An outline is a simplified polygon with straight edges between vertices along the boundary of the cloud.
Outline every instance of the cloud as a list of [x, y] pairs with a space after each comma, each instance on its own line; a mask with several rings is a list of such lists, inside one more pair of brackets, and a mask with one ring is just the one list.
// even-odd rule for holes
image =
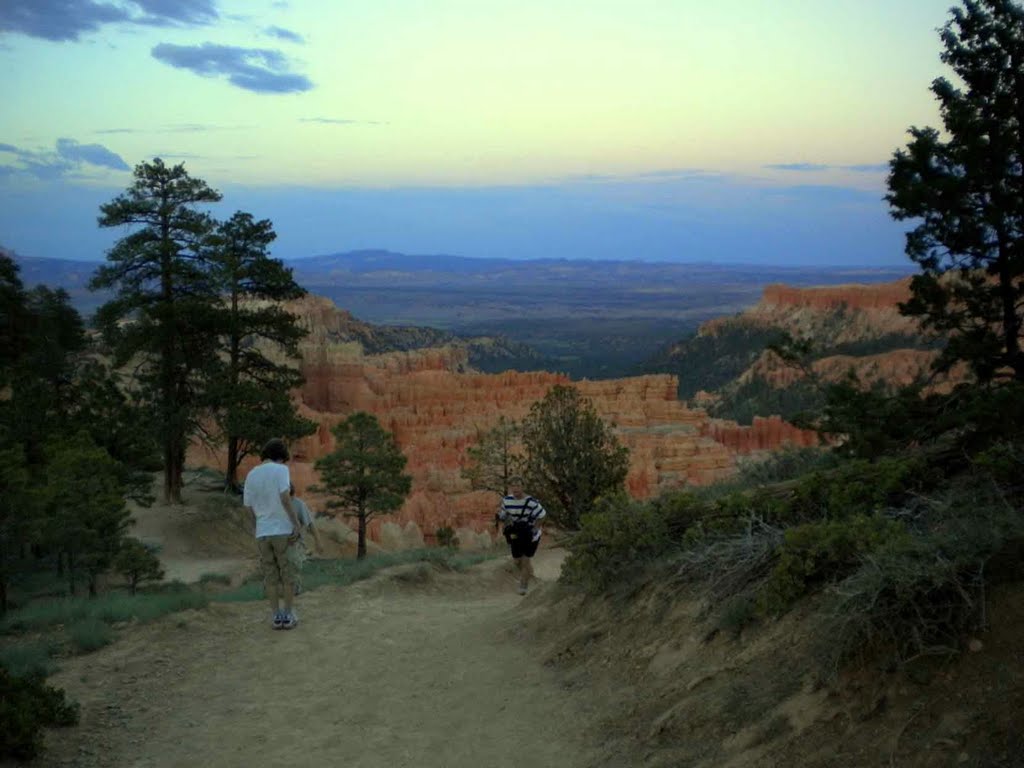
[[808, 163], [785, 163], [781, 164], [768, 164], [763, 167], [774, 170], [795, 171], [803, 172], [828, 170], [830, 166], [824, 164]]
[[306, 43], [304, 36], [290, 30], [277, 26], [272, 25], [265, 28], [263, 33], [273, 37], [291, 42], [302, 44]]
[[890, 169], [888, 163], [861, 164], [845, 165], [836, 165], [809, 163], [785, 163], [781, 164], [771, 164], [763, 166], [768, 169], [788, 171], [809, 172], [831, 170], [839, 170], [871, 173], [886, 172]]
[[888, 163], [878, 163], [876, 164], [863, 164], [840, 166], [845, 170], [860, 172], [867, 172], [872, 173], [883, 172], [887, 172], [891, 169]]
[[208, 24], [217, 20], [218, 16], [215, 0], [132, 0], [132, 3], [138, 6], [147, 14], [148, 23], [158, 24], [165, 21], [191, 25]]
[[310, 118], [299, 118], [299, 122], [308, 123], [313, 123], [329, 125], [386, 125], [389, 123], [377, 121], [370, 121], [350, 119], [342, 119], [319, 117], [312, 117]]
[[131, 169], [122, 157], [100, 144], [83, 145], [73, 139], [61, 138], [56, 141], [55, 151], [36, 151], [24, 149], [8, 144], [0, 144], [0, 152], [13, 155], [13, 163], [0, 161], [0, 175], [7, 176], [18, 174], [25, 174], [41, 180], [54, 180], [82, 170], [85, 165], [122, 171], [127, 171]]
[[128, 164], [118, 155], [100, 144], [92, 144], [84, 145], [72, 139], [66, 138], [59, 138], [56, 144], [58, 154], [66, 160], [78, 163], [86, 163], [96, 166], [125, 171], [131, 170]]
[[111, 3], [97, 0], [3, 0], [0, 4], [0, 34], [6, 33], [21, 34], [57, 42], [76, 41], [83, 35], [96, 31], [105, 25], [117, 23], [157, 26], [204, 25], [214, 23], [219, 17], [215, 0], [115, 0]]
[[166, 125], [152, 128], [138, 128], [120, 127], [94, 130], [94, 134], [139, 134], [162, 133], [188, 133], [209, 132], [227, 130], [239, 130], [251, 127], [240, 125], [233, 126], [191, 123]]
[[204, 77], [215, 77], [226, 76], [229, 82], [237, 87], [259, 93], [289, 93], [309, 91], [314, 84], [304, 75], [289, 72], [290, 64], [286, 56], [279, 51], [268, 49], [254, 49], [205, 43], [197, 46], [185, 46], [162, 43], [155, 46], [151, 52], [153, 57], [173, 67], [185, 69]]

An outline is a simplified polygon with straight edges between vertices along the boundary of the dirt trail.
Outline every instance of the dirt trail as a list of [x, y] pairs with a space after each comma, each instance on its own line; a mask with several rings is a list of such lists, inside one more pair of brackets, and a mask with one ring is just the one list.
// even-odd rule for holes
[[[219, 604], [125, 632], [123, 637], [105, 650], [67, 662], [53, 681], [82, 704], [82, 725], [71, 731], [52, 731], [46, 764], [56, 766], [131, 766], [139, 768], [182, 766], [298, 766], [419, 767], [584, 766], [590, 761], [580, 736], [586, 704], [561, 686], [536, 656], [536, 649], [517, 641], [523, 601], [537, 600], [537, 591], [523, 599], [515, 594], [513, 577], [504, 561], [488, 561], [467, 574], [437, 574], [426, 566], [414, 566], [345, 588], [323, 588], [299, 597], [300, 626], [294, 631], [270, 631], [263, 603]], [[561, 565], [561, 552], [542, 550], [537, 559], [539, 577], [552, 581]]]

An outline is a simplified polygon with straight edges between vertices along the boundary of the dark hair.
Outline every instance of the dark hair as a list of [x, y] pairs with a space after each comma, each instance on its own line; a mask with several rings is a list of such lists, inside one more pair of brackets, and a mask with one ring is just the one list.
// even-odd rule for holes
[[261, 456], [262, 460], [269, 460], [277, 462], [284, 462], [290, 460], [290, 453], [284, 441], [278, 438], [273, 438], [266, 443], [262, 449]]
[[516, 484], [523, 485], [525, 479], [520, 475], [513, 475], [508, 479], [509, 485]]

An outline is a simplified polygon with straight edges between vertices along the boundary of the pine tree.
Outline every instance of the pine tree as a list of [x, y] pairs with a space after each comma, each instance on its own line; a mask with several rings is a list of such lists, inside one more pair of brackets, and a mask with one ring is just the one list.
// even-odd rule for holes
[[137, 165], [134, 171], [135, 182], [126, 192], [101, 207], [100, 227], [136, 227], [113, 247], [90, 284], [93, 289], [116, 288], [116, 297], [98, 310], [96, 320], [114, 350], [119, 366], [134, 360], [140, 367], [140, 382], [157, 415], [164, 470], [164, 500], [180, 504], [185, 453], [190, 437], [200, 429], [204, 379], [216, 359], [218, 287], [210, 280], [202, 246], [214, 228], [212, 218], [196, 207], [222, 198], [202, 180], [191, 178], [182, 164], [168, 168], [159, 158]]
[[27, 317], [26, 299], [24, 287], [19, 275], [19, 266], [7, 255], [0, 252], [0, 387], [6, 386], [9, 381], [9, 375], [15, 363], [19, 360], [26, 350], [27, 331], [26, 327]]
[[291, 271], [281, 261], [268, 256], [268, 247], [276, 237], [269, 220], [255, 221], [250, 213], [236, 212], [231, 219], [220, 224], [210, 241], [207, 254], [211, 268], [211, 276], [222, 293], [223, 357], [208, 391], [220, 430], [227, 443], [227, 465], [225, 481], [228, 487], [236, 488], [238, 466], [244, 457], [274, 436], [290, 441], [315, 432], [316, 423], [299, 416], [289, 394], [303, 383], [303, 377], [294, 365], [274, 362], [268, 353], [267, 346], [292, 359], [299, 357], [297, 343], [308, 333], [298, 325], [298, 319], [277, 303], [302, 297], [306, 292], [294, 282]]
[[381, 427], [375, 416], [365, 412], [356, 412], [333, 428], [332, 432], [336, 439], [336, 447], [333, 452], [317, 460], [315, 467], [320, 474], [320, 484], [312, 489], [329, 495], [328, 508], [341, 510], [346, 516], [356, 517], [358, 522], [358, 540], [357, 559], [365, 559], [367, 522], [374, 516], [391, 512], [400, 508], [411, 488], [411, 477], [403, 473], [407, 460], [398, 447], [392, 434]]
[[520, 425], [502, 416], [495, 427], [479, 435], [478, 443], [467, 450], [468, 465], [462, 469], [463, 476], [468, 479], [474, 489], [494, 491], [503, 496], [508, 494], [509, 482], [512, 477], [523, 474], [525, 463], [524, 449], [521, 437], [522, 430]]
[[138, 540], [133, 538], [129, 538], [124, 541], [113, 562], [114, 568], [128, 580], [131, 593], [136, 595], [139, 584], [144, 581], [158, 581], [164, 578], [164, 572], [161, 567], [159, 559], [153, 551]]
[[539, 498], [555, 522], [568, 529], [578, 530], [582, 516], [590, 511], [599, 497], [622, 489], [628, 470], [628, 452], [598, 415], [591, 402], [582, 397], [575, 387], [558, 385], [550, 389], [544, 398], [533, 405], [523, 424], [523, 438], [527, 452], [526, 480], [529, 492]]
[[[35, 528], [38, 523], [38, 511], [30, 492], [29, 475], [21, 446], [0, 447], [0, 614], [6, 613], [8, 606], [8, 587], [12, 566], [24, 546], [34, 539]], [[0, 430], [1, 440], [5, 430]]]
[[131, 518], [126, 506], [121, 482], [122, 468], [101, 448], [95, 445], [87, 435], [81, 433], [72, 438], [56, 441], [49, 446], [50, 455], [46, 470], [47, 482], [44, 492], [48, 510], [49, 540], [67, 556], [70, 592], [75, 593], [77, 573], [84, 572], [87, 578], [90, 595], [96, 595], [98, 575], [110, 568], [123, 543]]
[[887, 198], [894, 218], [917, 223], [907, 236], [906, 253], [923, 271], [911, 280], [912, 298], [901, 307], [905, 314], [922, 317], [924, 323], [951, 338], [938, 364], [945, 371], [960, 359], [968, 362], [982, 383], [1007, 376], [1024, 383], [1024, 356], [1020, 344], [1024, 306], [1024, 30], [1024, 8], [1009, 0], [965, 0], [942, 30], [942, 61], [951, 67], [961, 87], [940, 76], [930, 87], [940, 104], [944, 133], [930, 127], [909, 129], [912, 140], [891, 159]]
[[77, 396], [76, 371], [87, 345], [82, 318], [71, 305], [69, 295], [62, 289], [53, 290], [39, 286], [24, 294], [23, 336], [24, 350], [10, 371], [11, 394], [6, 406], [5, 422], [12, 430], [12, 438], [24, 446], [27, 460], [32, 467], [43, 463], [43, 444], [54, 432], [65, 430]]

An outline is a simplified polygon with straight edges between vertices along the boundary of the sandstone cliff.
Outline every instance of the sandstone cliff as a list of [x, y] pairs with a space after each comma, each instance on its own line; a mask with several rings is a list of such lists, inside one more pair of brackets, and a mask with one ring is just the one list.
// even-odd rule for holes
[[795, 288], [782, 285], [766, 286], [761, 301], [744, 313], [703, 323], [696, 335], [670, 348], [659, 362], [658, 370], [678, 371], [683, 381], [679, 395], [692, 404], [707, 408], [711, 414], [744, 421], [774, 414], [787, 418], [806, 409], [812, 410], [822, 405], [822, 394], [802, 370], [783, 361], [768, 348], [788, 336], [810, 343], [811, 353], [806, 362], [818, 382], [834, 382], [852, 374], [862, 386], [893, 388], [926, 379], [933, 390], [947, 390], [967, 375], [962, 365], [947, 375], [934, 378], [931, 367], [938, 355], [939, 343], [923, 331], [916, 318], [904, 317], [898, 306], [910, 297], [910, 280], [882, 284]]

